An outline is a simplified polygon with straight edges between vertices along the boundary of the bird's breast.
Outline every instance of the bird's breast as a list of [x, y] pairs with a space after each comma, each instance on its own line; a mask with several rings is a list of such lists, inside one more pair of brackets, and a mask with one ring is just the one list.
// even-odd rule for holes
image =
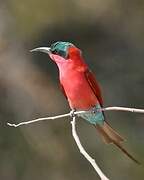
[[65, 92], [69, 102], [70, 107], [79, 110], [87, 110], [96, 105], [98, 101], [89, 84], [87, 81], [83, 72], [75, 71], [70, 71], [72, 72], [67, 72], [65, 75], [61, 76], [60, 77], [61, 84], [63, 85]]

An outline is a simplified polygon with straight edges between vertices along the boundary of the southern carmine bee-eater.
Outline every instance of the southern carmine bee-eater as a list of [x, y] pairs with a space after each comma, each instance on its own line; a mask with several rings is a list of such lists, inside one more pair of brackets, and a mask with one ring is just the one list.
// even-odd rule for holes
[[43, 52], [48, 54], [53, 61], [57, 64], [59, 71], [59, 75], [60, 85], [63, 93], [67, 99], [70, 107], [73, 110], [87, 110], [92, 112], [90, 113], [84, 114], [80, 114], [81, 117], [86, 120], [93, 125], [101, 136], [104, 142], [108, 144], [111, 143], [115, 144], [117, 147], [136, 163], [139, 164], [139, 162], [123, 147], [121, 143], [124, 139], [124, 138], [117, 133], [108, 123], [105, 118], [104, 112], [100, 111], [97, 111], [97, 109], [103, 107], [103, 100], [101, 94], [100, 88], [97, 82], [95, 77], [88, 67], [84, 60], [80, 49], [78, 48], [73, 44], [68, 42], [63, 42], [59, 41], [54, 43], [49, 47], [42, 47], [36, 48], [30, 51], [38, 51]]

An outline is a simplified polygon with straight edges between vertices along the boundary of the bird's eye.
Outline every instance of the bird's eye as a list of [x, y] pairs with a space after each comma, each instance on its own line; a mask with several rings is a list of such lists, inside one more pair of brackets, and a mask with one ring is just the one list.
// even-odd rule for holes
[[53, 54], [58, 55], [62, 57], [67, 60], [68, 59], [68, 55], [66, 51], [60, 50], [55, 49], [55, 50], [52, 51]]
[[54, 54], [58, 54], [57, 50], [53, 50], [52, 53]]

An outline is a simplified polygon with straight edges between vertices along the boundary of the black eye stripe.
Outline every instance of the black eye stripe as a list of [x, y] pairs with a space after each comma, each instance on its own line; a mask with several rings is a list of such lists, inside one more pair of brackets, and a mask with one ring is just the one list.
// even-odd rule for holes
[[67, 55], [66, 51], [54, 49], [55, 50], [50, 51], [54, 54], [59, 55], [65, 58], [66, 59], [67, 59]]
[[57, 50], [52, 50], [50, 51], [54, 54], [58, 54]]

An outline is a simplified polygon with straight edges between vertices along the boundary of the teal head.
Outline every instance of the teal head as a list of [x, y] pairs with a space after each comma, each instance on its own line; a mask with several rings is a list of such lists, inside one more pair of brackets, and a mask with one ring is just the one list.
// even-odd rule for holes
[[59, 42], [56, 42], [50, 45], [52, 46], [48, 47], [42, 47], [36, 48], [30, 51], [34, 52], [32, 51], [38, 51], [43, 52], [49, 54], [55, 54], [60, 56], [64, 58], [65, 59], [69, 58], [68, 57], [68, 49], [71, 47], [75, 47], [74, 44], [73, 44], [69, 42], [57, 41]]
[[52, 53], [55, 54], [59, 55], [64, 58], [67, 59], [68, 55], [68, 48], [71, 47], [75, 47], [72, 43], [59, 41], [54, 43], [50, 46], [50, 48]]

